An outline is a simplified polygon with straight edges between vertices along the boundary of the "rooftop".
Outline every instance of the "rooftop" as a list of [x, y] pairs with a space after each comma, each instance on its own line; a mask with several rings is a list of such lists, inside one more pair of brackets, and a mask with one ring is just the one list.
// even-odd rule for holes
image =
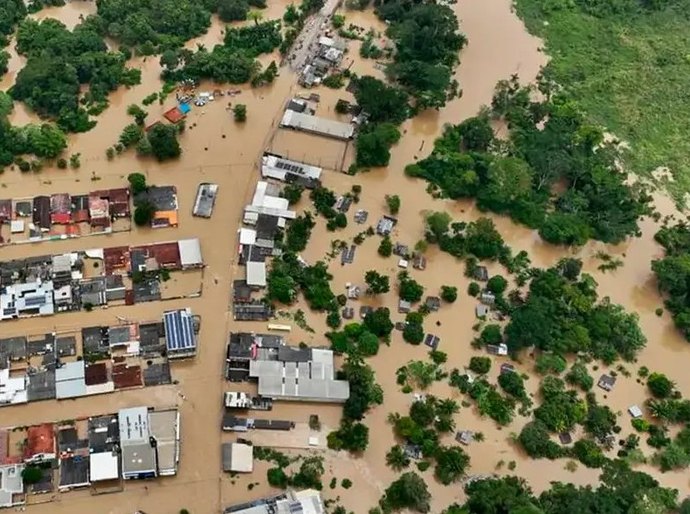
[[27, 430], [26, 444], [24, 450], [24, 456], [25, 460], [39, 459], [44, 457], [51, 458], [56, 452], [56, 447], [54, 430], [54, 426], [51, 422], [39, 425], [31, 426]]
[[319, 492], [311, 489], [297, 492], [293, 491], [288, 491], [275, 496], [264, 498], [250, 502], [226, 508], [223, 514], [325, 514], [326, 511]]
[[201, 217], [210, 218], [213, 210], [219, 185], [211, 183], [201, 183], [198, 187], [197, 195], [193, 209], [193, 215]]
[[351, 123], [346, 123], [297, 112], [290, 110], [286, 110], [280, 124], [282, 127], [286, 127], [313, 133], [327, 137], [343, 140], [350, 140], [354, 135], [354, 127]]
[[170, 358], [189, 356], [196, 354], [197, 342], [197, 338], [194, 329], [194, 324], [191, 310], [187, 308], [165, 312], [163, 317], [165, 330], [166, 348]]
[[223, 471], [230, 472], [251, 473], [253, 470], [253, 446], [251, 445], [238, 443], [224, 443], [222, 446], [222, 453]]

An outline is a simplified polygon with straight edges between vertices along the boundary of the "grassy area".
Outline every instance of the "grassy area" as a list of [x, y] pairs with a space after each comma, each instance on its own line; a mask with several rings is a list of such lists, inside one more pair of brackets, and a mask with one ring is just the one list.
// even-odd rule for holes
[[[594, 120], [631, 145], [628, 161], [629, 169], [646, 175], [659, 166], [669, 166], [676, 181], [667, 185], [678, 201], [690, 188], [690, 36], [687, 0], [668, 1], [675, 6], [650, 12], [636, 7], [622, 9], [617, 13], [600, 12], [593, 16], [580, 7], [588, 3], [581, 0], [562, 1], [550, 0], [517, 0], [517, 10], [531, 32], [544, 38], [552, 60], [550, 68], [556, 81], [566, 88]], [[632, 0], [617, 2], [606, 0], [589, 4], [631, 4]]]

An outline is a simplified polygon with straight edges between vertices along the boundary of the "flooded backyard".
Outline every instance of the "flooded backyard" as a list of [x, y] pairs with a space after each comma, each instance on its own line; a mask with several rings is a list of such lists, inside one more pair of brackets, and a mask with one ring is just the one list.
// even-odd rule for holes
[[[266, 332], [266, 323], [234, 321], [228, 310], [232, 281], [245, 275], [238, 262], [237, 235], [244, 208], [259, 177], [257, 163], [268, 147], [290, 158], [324, 166], [323, 185], [343, 195], [356, 183], [363, 188], [356, 209], [367, 209], [371, 224], [386, 212], [385, 194], [399, 194], [403, 205], [392, 238], [411, 247], [423, 237], [425, 212], [445, 210], [456, 220], [470, 221], [484, 215], [472, 203], [436, 200], [426, 193], [426, 182], [404, 176], [404, 166], [427, 155], [445, 124], [460, 122], [490, 102], [496, 82], [517, 73], [523, 83], [533, 82], [547, 58], [540, 50], [541, 42], [528, 34], [507, 0], [462, 0], [452, 6], [470, 43], [462, 52], [456, 77], [463, 94], [439, 111], [427, 111], [404, 123], [402, 140], [392, 149], [391, 165], [351, 177], [331, 169], [348, 167], [353, 158], [352, 145], [277, 128], [287, 100], [304, 90], [297, 85], [296, 76], [285, 66], [272, 86], [254, 89], [244, 85], [231, 101], [247, 105], [247, 123], [234, 123], [227, 96], [191, 110], [181, 140], [183, 154], [179, 160], [163, 164], [139, 158], [130, 150], [108, 161], [104, 151], [115, 143], [123, 127], [131, 122], [125, 108], [162, 89], [158, 57], [136, 57], [128, 64], [142, 69], [142, 84], [110, 94], [110, 105], [90, 132], [70, 136], [69, 152], [82, 154], [80, 170], [45, 169], [38, 174], [7, 170], [0, 177], [3, 199], [124, 187], [128, 173], [144, 172], [149, 184], [175, 184], [179, 202], [179, 226], [162, 230], [139, 228], [91, 237], [0, 247], [0, 259], [6, 260], [102, 247], [128, 246], [199, 237], [205, 270], [179, 273], [163, 288], [169, 298], [193, 294], [202, 282], [201, 296], [6, 322], [0, 325], [3, 337], [78, 330], [87, 326], [116, 324], [119, 319], [157, 320], [165, 310], [189, 307], [202, 318], [198, 353], [193, 361], [171, 363], [172, 384], [59, 402], [52, 400], [0, 409], [1, 426], [16, 426], [95, 415], [137, 405], [160, 407], [178, 406], [181, 412], [182, 450], [178, 476], [154, 481], [127, 483], [122, 493], [94, 496], [87, 489], [58, 495], [51, 501], [27, 508], [37, 514], [130, 514], [138, 509], [150, 514], [174, 514], [184, 507], [196, 514], [218, 513], [221, 508], [272, 492], [265, 479], [266, 462], [256, 462], [254, 474], [232, 477], [221, 472], [220, 444], [236, 438], [220, 431], [223, 392], [231, 389], [223, 377], [228, 332]], [[641, 224], [642, 236], [614, 247], [592, 242], [575, 253], [543, 243], [537, 234], [502, 217], [490, 215], [513, 252], [527, 251], [535, 267], [551, 266], [564, 256], [578, 255], [599, 285], [599, 293], [637, 313], [648, 343], [638, 362], [668, 375], [683, 393], [690, 393], [690, 377], [685, 373], [688, 347], [666, 312], [661, 318], [654, 313], [662, 304], [649, 264], [663, 253], [652, 237], [659, 226], [648, 217]], [[360, 459], [323, 449], [327, 471], [324, 480], [350, 478], [357, 494], [324, 488], [324, 498], [337, 498], [350, 512], [365, 514], [396, 475], [385, 463], [385, 454], [395, 442], [387, 417], [391, 412], [407, 413], [412, 397], [401, 392], [394, 371], [411, 360], [426, 359], [427, 349], [409, 345], [394, 331], [391, 344], [369, 360], [384, 391], [385, 401], [364, 418], [370, 432], [369, 448]], [[485, 440], [468, 446], [472, 474], [511, 473], [501, 462], [515, 461], [515, 472], [539, 492], [556, 480], [578, 484], [597, 484], [598, 471], [580, 466], [575, 472], [564, 469], [566, 461], [530, 460], [510, 440], [526, 421], [520, 416], [503, 430], [468, 406], [455, 415], [457, 429], [484, 433]], [[459, 301], [428, 316], [426, 323], [441, 339], [440, 350], [448, 354], [447, 369], [461, 368], [479, 351], [472, 348], [475, 300], [465, 294], [468, 284], [463, 263], [433, 247], [426, 251], [427, 269], [410, 273], [433, 295], [444, 285], [458, 286]], [[333, 292], [340, 294], [348, 283], [363, 285], [365, 272], [373, 268], [392, 277], [399, 271], [396, 258], [382, 259], [377, 253], [378, 238], [368, 238], [357, 250], [355, 262], [342, 267], [338, 258], [329, 261]], [[323, 426], [320, 438], [339, 425], [341, 407], [279, 402], [268, 416], [306, 424], [311, 414], [318, 413]], [[631, 431], [625, 410], [645, 397], [644, 387], [632, 378], [620, 381], [606, 399], [598, 390], [599, 399], [621, 415], [622, 437]], [[332, 239], [350, 240], [365, 227], [352, 223], [342, 232], [328, 232], [321, 218], [302, 257], [311, 264], [330, 253]], [[300, 300], [314, 333], [295, 327], [287, 337], [289, 344], [324, 345], [328, 326]], [[463, 497], [460, 485], [444, 487], [433, 478], [433, 469], [422, 473], [432, 493], [432, 512], [437, 513]], [[211, 182], [220, 185], [213, 215], [209, 220], [191, 216], [198, 183]], [[43, 9], [36, 18], [56, 17], [70, 27], [96, 9], [94, 3], [75, 1], [64, 7]], [[320, 88], [319, 115], [334, 118], [333, 106], [339, 98], [353, 100], [350, 92]], [[624, 259], [624, 265], [612, 273], [601, 273], [595, 255], [600, 249]], [[189, 49], [203, 43], [208, 49], [222, 40], [223, 25], [215, 18], [209, 33], [186, 44]], [[664, 484], [687, 492], [690, 482], [685, 472], [660, 474], [645, 468]], [[358, 58], [358, 42], [349, 49], [354, 71], [384, 76], [371, 62]], [[371, 12], [345, 13], [347, 23], [384, 29]], [[375, 298], [364, 297], [357, 305], [385, 306], [397, 314], [397, 296], [393, 293]], [[1, 89], [9, 88], [23, 60], [13, 52]], [[431, 394], [461, 400], [460, 393], [441, 381], [430, 388]], [[150, 105], [147, 124], [159, 119], [174, 103], [173, 95], [162, 105]], [[23, 106], [17, 103], [11, 121], [18, 125], [35, 119]], [[270, 2], [264, 19], [280, 18], [288, 1]], [[672, 201], [657, 193], [656, 208], [663, 215], [674, 213]], [[520, 371], [531, 371], [532, 361], [515, 364]], [[536, 377], [526, 383], [531, 392], [537, 391]], [[296, 208], [310, 208], [306, 196]]]

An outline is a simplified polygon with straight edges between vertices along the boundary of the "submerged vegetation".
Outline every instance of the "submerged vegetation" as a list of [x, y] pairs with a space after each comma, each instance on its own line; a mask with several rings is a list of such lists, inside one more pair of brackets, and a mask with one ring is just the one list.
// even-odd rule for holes
[[435, 142], [434, 151], [429, 157], [406, 168], [407, 175], [425, 178], [441, 196], [453, 198], [475, 198], [480, 209], [508, 215], [516, 221], [538, 230], [543, 239], [553, 244], [581, 245], [591, 239], [615, 244], [630, 236], [639, 234], [638, 219], [650, 211], [649, 203], [651, 198], [639, 184], [626, 184], [626, 174], [618, 169], [619, 152], [615, 144], [605, 142], [603, 130], [587, 122], [575, 103], [562, 94], [552, 94], [555, 86], [544, 79], [540, 83], [540, 89], [547, 99], [540, 101], [531, 101], [531, 87], [521, 87], [515, 78], [498, 84], [492, 105], [494, 115], [502, 117], [508, 123], [510, 138], [509, 143], [495, 139], [487, 112], [446, 129], [443, 136]]
[[652, 261], [652, 269], [657, 277], [659, 289], [668, 296], [664, 304], [672, 314], [677, 328], [682, 332], [686, 339], [690, 340], [690, 229], [684, 221], [672, 226], [663, 226], [654, 237], [665, 249], [666, 253], [664, 258]]
[[[96, 17], [89, 17], [70, 31], [59, 21], [50, 18], [40, 22], [27, 19], [20, 24], [17, 34], [17, 51], [27, 57], [27, 62], [18, 74], [14, 86], [9, 90], [12, 97], [25, 103], [40, 116], [55, 120], [62, 129], [72, 132], [85, 132], [96, 124], [88, 118], [90, 114], [95, 115], [103, 111], [108, 104], [107, 95], [121, 85], [132, 86], [140, 82], [141, 71], [125, 68], [126, 56], [121, 52], [109, 52], [104, 40], [105, 32], [103, 21]], [[83, 94], [81, 89], [85, 85], [89, 87]]]

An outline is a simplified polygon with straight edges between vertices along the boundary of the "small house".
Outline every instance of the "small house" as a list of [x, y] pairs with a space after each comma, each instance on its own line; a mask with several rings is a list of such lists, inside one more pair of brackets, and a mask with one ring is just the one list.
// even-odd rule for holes
[[389, 235], [392, 231], [394, 227], [397, 223], [397, 219], [389, 216], [384, 215], [377, 223], [376, 231], [378, 235], [384, 236]]
[[424, 344], [432, 350], [436, 350], [440, 342], [440, 338], [439, 337], [432, 334], [427, 334], [424, 341]]
[[610, 375], [604, 374], [598, 379], [597, 386], [604, 390], [608, 392], [612, 391], [614, 387], [616, 382], [616, 378]]
[[361, 319], [367, 318], [365, 317], [372, 312], [373, 312], [373, 308], [369, 306], [361, 306], [359, 310], [359, 314]]
[[341, 312], [341, 315], [343, 319], [347, 319], [347, 320], [355, 318], [354, 317], [354, 309], [351, 307], [344, 307]]
[[349, 286], [347, 289], [347, 298], [355, 300], [359, 299], [361, 292], [361, 290], [359, 286]]
[[402, 244], [398, 242], [396, 242], [393, 247], [392, 253], [403, 258], [407, 258], [407, 257], [409, 253], [409, 249], [407, 245]]
[[407, 269], [409, 265], [409, 262], [405, 259], [400, 259], [398, 263], [398, 267], [402, 269]]
[[500, 367], [500, 374], [502, 375], [508, 373], [512, 373], [517, 372], [515, 368], [512, 364], [508, 363], [502, 363]]
[[398, 312], [402, 314], [405, 314], [410, 312], [412, 308], [411, 302], [400, 299], [398, 305]]
[[492, 354], [490, 355], [504, 356], [508, 355], [508, 349], [506, 343], [501, 343], [498, 345], [486, 345], [486, 349], [487, 353]]
[[441, 305], [441, 301], [439, 297], [433, 296], [428, 296], [425, 301], [425, 305], [431, 312], [435, 312], [439, 310]]
[[457, 432], [455, 438], [457, 442], [466, 446], [470, 445], [474, 438], [474, 432], [467, 430]]
[[480, 302], [486, 305], [491, 306], [495, 304], [495, 296], [492, 292], [488, 291], [483, 291], [480, 296]]
[[572, 436], [569, 432], [565, 431], [558, 434], [559, 440], [560, 441], [562, 445], [566, 445], [571, 444], [573, 440]]
[[354, 219], [355, 223], [359, 224], [363, 224], [367, 221], [368, 217], [368, 212], [365, 210], [360, 209], [355, 212]]
[[418, 253], [416, 253], [413, 258], [413, 268], [419, 270], [423, 270], [426, 268], [427, 260], [424, 256]]
[[479, 304], [478, 306], [477, 304], [475, 311], [477, 319], [478, 318], [484, 318], [489, 314], [490, 310], [488, 306], [483, 304]]
[[484, 266], [477, 266], [474, 270], [472, 274], [472, 276], [475, 280], [484, 282], [488, 281], [489, 277], [488, 271], [486, 267]]

